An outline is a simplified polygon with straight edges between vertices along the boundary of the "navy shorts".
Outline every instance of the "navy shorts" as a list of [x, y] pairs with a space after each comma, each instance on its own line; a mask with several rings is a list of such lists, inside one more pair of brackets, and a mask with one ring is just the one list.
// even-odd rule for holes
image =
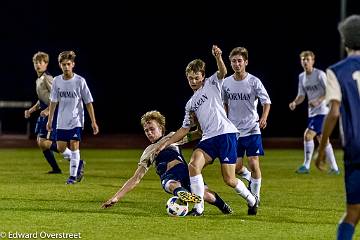
[[359, 185], [360, 177], [360, 168], [353, 168], [355, 167], [349, 165], [345, 165], [345, 180], [346, 198], [347, 204], [360, 204], [360, 183]]
[[81, 127], [77, 127], [72, 129], [67, 130], [63, 129], [56, 129], [56, 140], [59, 141], [63, 141], [67, 142], [71, 140], [81, 141], [82, 129]]
[[[46, 126], [48, 121], [48, 117], [43, 117], [39, 116], [36, 123], [35, 130], [35, 135], [36, 133], [38, 137], [46, 139], [48, 136], [48, 132], [46, 128]], [[52, 131], [51, 131], [48, 139], [54, 141], [56, 140], [56, 131], [54, 130]], [[56, 127], [56, 121], [54, 122], [53, 120], [53, 129], [57, 128]]]
[[213, 162], [217, 157], [220, 159], [220, 163], [223, 164], [234, 164], [236, 163], [237, 155], [236, 149], [237, 143], [236, 134], [234, 133], [227, 133], [229, 134], [224, 134], [213, 137], [200, 142], [196, 147], [201, 149], [205, 152], [211, 157]]
[[322, 126], [325, 115], [316, 115], [316, 116], [308, 118], [308, 124], [307, 128], [315, 132], [316, 132], [317, 135], [320, 135], [322, 132]]
[[251, 135], [243, 137], [239, 137], [237, 143], [237, 155], [238, 157], [243, 158], [246, 152], [246, 156], [257, 156], [264, 155], [264, 152], [262, 144], [262, 139], [260, 134], [254, 134], [256, 135]]
[[166, 191], [165, 188], [166, 183], [170, 180], [172, 180], [180, 182], [182, 186], [183, 187], [189, 191], [191, 192], [190, 185], [190, 181], [188, 168], [187, 164], [183, 163], [179, 163], [170, 169], [160, 176], [161, 184], [164, 190]]

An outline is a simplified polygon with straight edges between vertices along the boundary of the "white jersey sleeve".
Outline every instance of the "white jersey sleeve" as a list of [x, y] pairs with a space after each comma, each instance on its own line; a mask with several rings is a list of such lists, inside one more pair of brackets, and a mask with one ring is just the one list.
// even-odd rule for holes
[[341, 89], [338, 81], [333, 71], [329, 69], [327, 69], [327, 80], [328, 80], [326, 88], [326, 99], [327, 105], [331, 100], [335, 100], [341, 102], [342, 96]]

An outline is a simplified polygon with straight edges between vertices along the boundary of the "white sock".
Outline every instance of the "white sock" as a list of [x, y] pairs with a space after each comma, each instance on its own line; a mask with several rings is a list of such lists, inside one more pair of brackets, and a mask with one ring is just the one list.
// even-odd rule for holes
[[252, 194], [247, 188], [243, 182], [237, 178], [238, 182], [235, 188], [234, 188], [237, 193], [241, 196], [247, 201], [249, 206], [254, 206], [255, 202], [256, 204], [256, 200], [255, 198]]
[[70, 162], [70, 176], [76, 177], [80, 159], [80, 151], [78, 150], [74, 150], [76, 151], [72, 151]]
[[198, 213], [202, 213], [204, 210], [204, 202], [203, 198], [205, 189], [202, 175], [201, 174], [191, 177], [190, 175], [190, 184], [191, 192], [201, 197], [201, 202], [199, 203], [194, 204], [194, 208], [196, 209]]
[[61, 153], [64, 158], [64, 159], [69, 160], [71, 159], [72, 151], [68, 148], [66, 148], [64, 152]]
[[251, 172], [244, 166], [242, 170], [244, 171], [242, 172], [244, 173], [240, 174], [240, 176], [248, 181], [250, 181], [251, 177]]
[[335, 158], [332, 146], [331, 144], [328, 144], [325, 149], [326, 158], [327, 158], [329, 164], [333, 170], [338, 171], [338, 168]]
[[310, 165], [314, 149], [314, 141], [312, 140], [308, 141], [304, 141], [304, 161], [303, 165], [308, 169], [310, 169]]
[[257, 196], [259, 201], [260, 201], [260, 196], [261, 182], [261, 178], [257, 179], [251, 178], [250, 182], [251, 182], [250, 186], [251, 192], [252, 193], [256, 196]]

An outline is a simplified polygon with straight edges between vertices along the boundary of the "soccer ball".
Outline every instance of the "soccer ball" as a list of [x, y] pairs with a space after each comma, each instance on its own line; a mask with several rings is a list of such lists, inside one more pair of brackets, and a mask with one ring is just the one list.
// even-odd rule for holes
[[179, 216], [181, 217], [186, 216], [187, 212], [188, 214], [188, 203], [181, 200], [176, 196], [170, 197], [166, 204], [166, 210], [169, 216]]

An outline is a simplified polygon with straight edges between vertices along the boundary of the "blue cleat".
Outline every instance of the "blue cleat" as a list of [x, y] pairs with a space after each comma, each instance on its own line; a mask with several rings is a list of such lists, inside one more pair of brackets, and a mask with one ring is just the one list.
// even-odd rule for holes
[[309, 172], [310, 172], [308, 168], [307, 168], [303, 165], [301, 165], [295, 172], [299, 174], [309, 174]]
[[81, 160], [79, 161], [79, 165], [78, 167], [76, 181], [79, 182], [81, 181], [84, 175], [84, 171], [85, 161]]
[[69, 185], [77, 183], [76, 182], [76, 178], [72, 176], [71, 176], [67, 179], [66, 184]]

